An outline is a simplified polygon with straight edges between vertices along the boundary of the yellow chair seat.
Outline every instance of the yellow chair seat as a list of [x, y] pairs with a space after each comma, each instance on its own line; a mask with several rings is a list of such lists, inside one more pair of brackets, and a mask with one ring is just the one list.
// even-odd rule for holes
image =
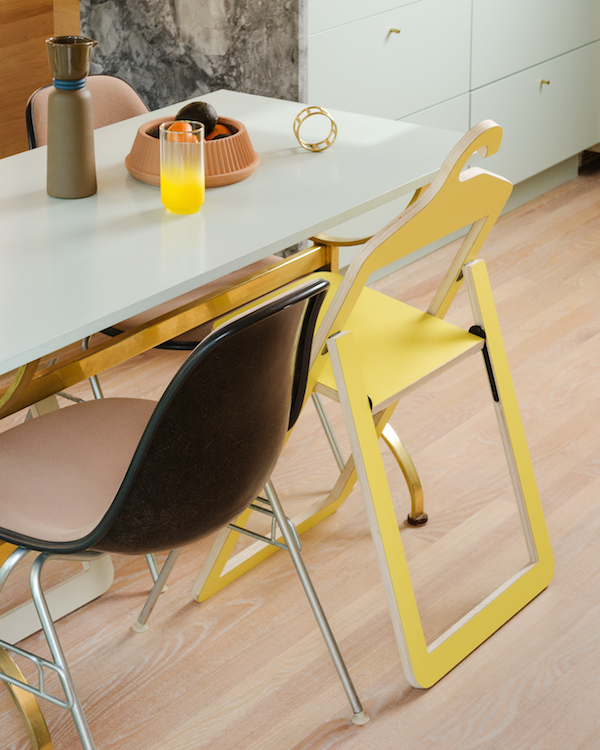
[[[458, 360], [482, 349], [484, 344], [483, 339], [443, 320], [369, 288], [365, 286], [344, 328], [353, 332], [355, 344], [368, 394], [373, 403], [373, 411], [378, 412], [398, 400], [398, 395], [407, 393], [414, 387]], [[330, 398], [339, 400], [331, 363], [328, 359], [318, 379], [316, 390]], [[322, 272], [313, 275], [329, 280], [331, 287], [328, 298], [332, 298], [342, 279], [341, 275]]]

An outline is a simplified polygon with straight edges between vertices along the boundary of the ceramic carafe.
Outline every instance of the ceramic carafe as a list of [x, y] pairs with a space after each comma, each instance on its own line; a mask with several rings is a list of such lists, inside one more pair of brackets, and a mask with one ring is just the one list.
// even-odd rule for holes
[[48, 100], [47, 193], [53, 197], [69, 199], [88, 197], [97, 191], [94, 146], [92, 99], [85, 86], [90, 65], [91, 51], [98, 42], [81, 36], [58, 36], [46, 39], [47, 49], [53, 84]]

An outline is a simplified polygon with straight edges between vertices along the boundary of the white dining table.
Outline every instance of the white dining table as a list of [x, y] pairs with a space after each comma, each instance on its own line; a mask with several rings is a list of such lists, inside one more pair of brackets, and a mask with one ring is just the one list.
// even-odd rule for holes
[[461, 134], [340, 111], [331, 112], [339, 128], [335, 145], [320, 154], [302, 150], [292, 131], [295, 117], [305, 105], [229, 91], [219, 91], [201, 96], [221, 114], [244, 122], [261, 161], [257, 170], [247, 181], [208, 190], [205, 203], [198, 215], [172, 216], [161, 205], [159, 188], [139, 182], [129, 175], [124, 165], [138, 127], [150, 119], [174, 114], [184, 103], [95, 130], [98, 194], [79, 200], [60, 200], [46, 195], [46, 147], [0, 159], [0, 351], [0, 373], [4, 373], [167, 300], [328, 229], [429, 183]]
[[[242, 182], [208, 190], [201, 212], [187, 216], [171, 216], [161, 205], [159, 188], [139, 182], [127, 173], [124, 163], [139, 126], [150, 119], [174, 114], [185, 102], [96, 130], [95, 137], [98, 193], [85, 199], [61, 200], [46, 195], [46, 147], [0, 159], [0, 373], [5, 373], [197, 287], [403, 196], [429, 183], [462, 134], [341, 111], [330, 111], [339, 129], [334, 146], [319, 154], [303, 150], [294, 136], [293, 123], [304, 104], [221, 90], [197, 97], [212, 104], [219, 114], [244, 122], [261, 161], [256, 173]], [[112, 582], [112, 565], [108, 556], [48, 595], [53, 616], [59, 617], [104, 592]], [[26, 605], [0, 619], [0, 637], [12, 642], [39, 628], [31, 607]]]

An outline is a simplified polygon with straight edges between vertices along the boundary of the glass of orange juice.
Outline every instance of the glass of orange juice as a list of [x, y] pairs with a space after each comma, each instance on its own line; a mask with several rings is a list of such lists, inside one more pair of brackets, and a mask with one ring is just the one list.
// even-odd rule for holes
[[205, 192], [204, 151], [204, 127], [202, 123], [188, 120], [162, 123], [159, 128], [160, 144], [160, 171], [161, 201], [168, 211], [175, 214], [189, 214], [198, 212], [204, 202]]

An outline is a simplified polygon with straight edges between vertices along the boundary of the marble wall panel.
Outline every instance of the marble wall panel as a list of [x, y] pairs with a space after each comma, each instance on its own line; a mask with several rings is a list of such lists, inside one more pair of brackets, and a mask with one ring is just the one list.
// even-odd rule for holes
[[306, 86], [306, 37], [305, 30], [306, 0], [81, 0], [82, 33], [99, 41], [93, 53], [92, 72], [116, 75], [128, 81], [153, 109], [221, 88], [294, 100], [303, 100]]

